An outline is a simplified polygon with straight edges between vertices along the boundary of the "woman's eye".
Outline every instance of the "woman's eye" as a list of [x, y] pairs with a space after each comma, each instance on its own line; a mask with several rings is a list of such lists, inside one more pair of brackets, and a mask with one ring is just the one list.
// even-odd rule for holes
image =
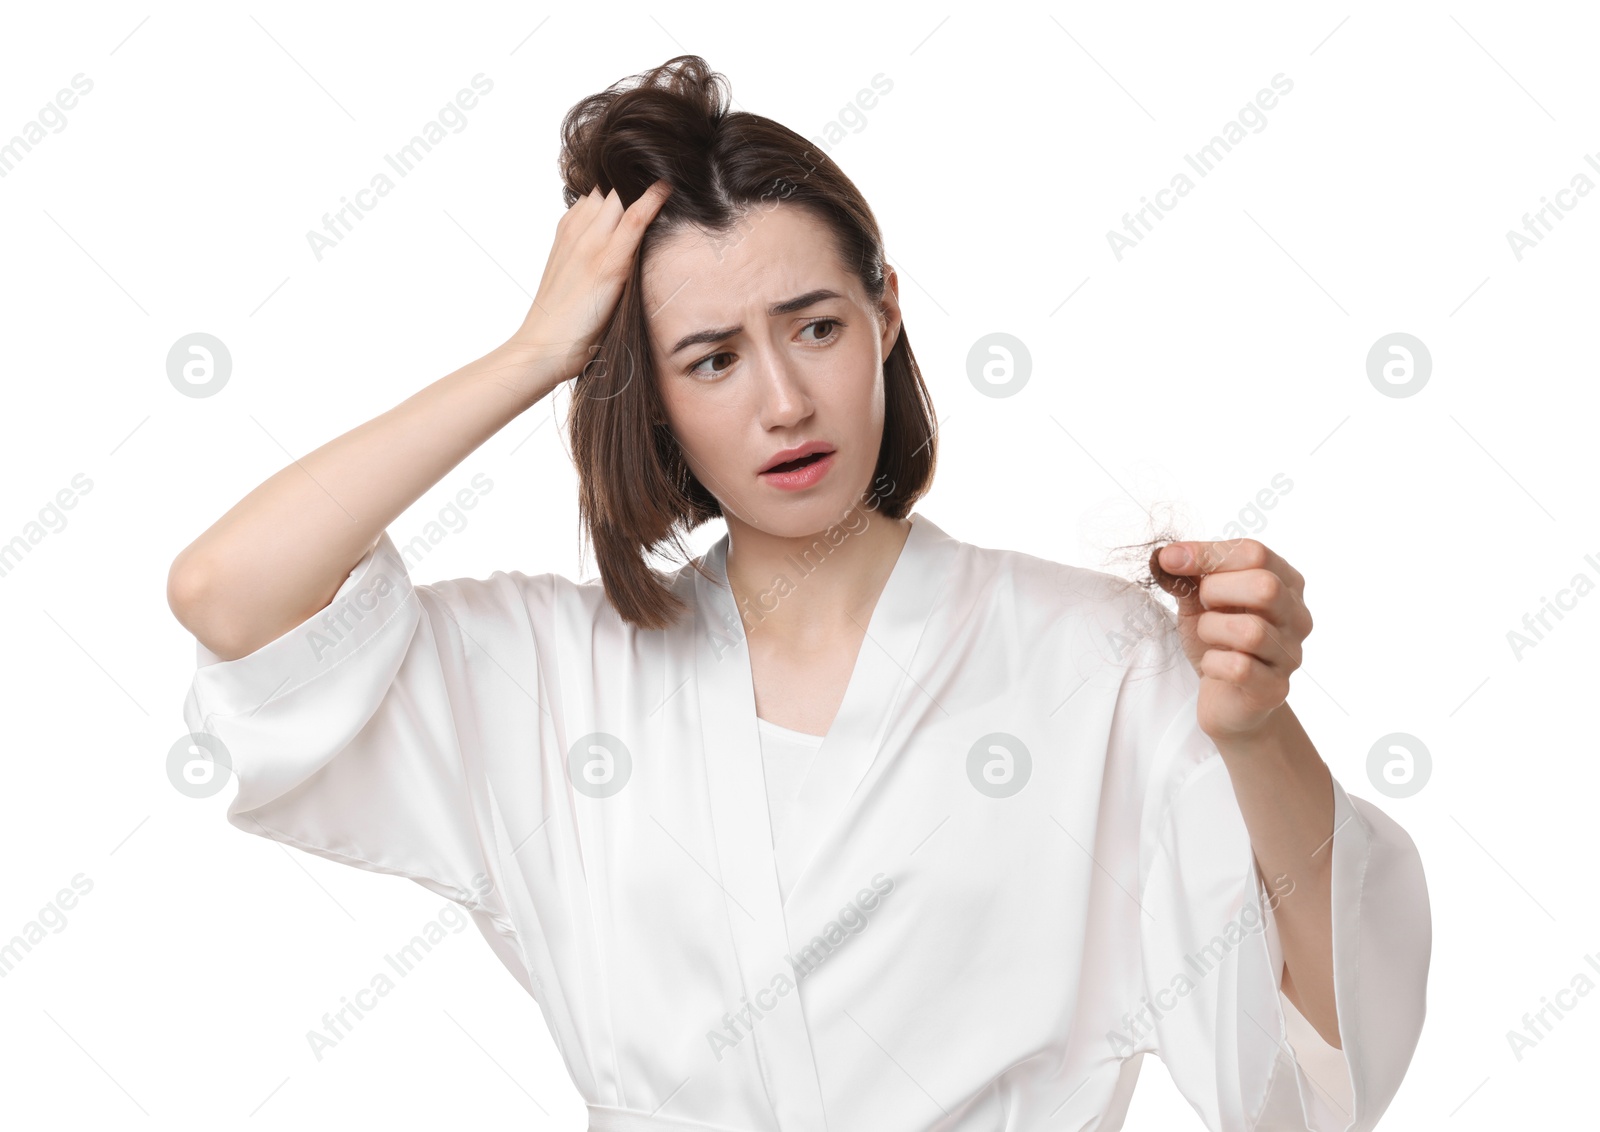
[[727, 358], [732, 356], [727, 352], [719, 352], [697, 362], [689, 371], [692, 375], [705, 377], [718, 375], [724, 367], [708, 370], [702, 368], [706, 362], [712, 362], [719, 358]]
[[[707, 377], [715, 377], [725, 370], [728, 366], [704, 368], [708, 362], [713, 363], [720, 358], [731, 358], [733, 353], [724, 351], [708, 356], [693, 364], [688, 371], [692, 376]], [[827, 341], [837, 336], [838, 332], [837, 327], [844, 325], [840, 319], [822, 318], [809, 323], [801, 329], [801, 333], [823, 327], [829, 328], [828, 333], [820, 335], [810, 340], [813, 344]]]
[[[808, 324], [803, 330], [810, 330], [825, 326], [832, 328], [839, 325], [838, 320], [826, 318], [823, 318]], [[829, 333], [820, 335], [812, 341], [822, 341], [832, 337], [835, 332], [831, 328]]]

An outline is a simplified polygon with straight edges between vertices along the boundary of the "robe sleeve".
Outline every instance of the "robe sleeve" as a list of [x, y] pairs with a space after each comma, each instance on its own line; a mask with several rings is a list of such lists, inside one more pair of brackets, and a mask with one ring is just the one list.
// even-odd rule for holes
[[1431, 942], [1430, 908], [1420, 855], [1407, 833], [1382, 811], [1333, 782], [1332, 917], [1335, 996], [1342, 1049], [1326, 1044], [1281, 991], [1283, 963], [1274, 908], [1295, 898], [1287, 880], [1262, 877], [1225, 762], [1196, 719], [1200, 679], [1178, 646], [1175, 625], [1154, 632], [1136, 652], [1126, 708], [1143, 717], [1129, 732], [1143, 736], [1147, 790], [1141, 815], [1140, 1004], [1148, 1028], [1136, 1051], [1157, 1053], [1179, 1089], [1213, 1132], [1363, 1132], [1375, 1126], [1397, 1092], [1421, 1033]]
[[415, 585], [387, 532], [349, 574], [327, 607], [245, 657], [224, 661], [198, 642], [198, 667], [183, 711], [190, 733], [219, 739], [239, 785], [226, 817], [235, 827], [363, 870], [402, 876], [509, 929], [500, 874], [506, 839], [485, 763], [494, 744], [517, 743], [529, 760], [538, 760], [540, 676], [533, 631], [541, 610], [528, 596], [546, 591], [552, 576], [532, 579], [497, 572], [489, 578]]

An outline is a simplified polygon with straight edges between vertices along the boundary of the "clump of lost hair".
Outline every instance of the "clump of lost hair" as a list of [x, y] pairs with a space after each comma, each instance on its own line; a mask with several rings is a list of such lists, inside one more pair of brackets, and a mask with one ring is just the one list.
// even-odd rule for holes
[[[618, 303], [573, 387], [569, 429], [579, 488], [579, 519], [591, 542], [608, 599], [623, 619], [644, 628], [661, 629], [675, 622], [685, 606], [648, 559], [667, 545], [688, 560], [684, 535], [723, 513], [717, 498], [694, 476], [666, 422], [643, 302], [642, 268], [651, 248], [685, 224], [718, 238], [736, 235], [755, 209], [804, 208], [830, 230], [840, 262], [856, 273], [870, 301], [881, 304], [886, 285], [883, 238], [869, 204], [835, 163], [805, 138], [770, 118], [731, 110], [727, 80], [696, 55], [682, 55], [578, 101], [564, 117], [559, 167], [568, 208], [595, 188], [616, 193], [627, 208], [658, 178], [673, 188], [644, 234]], [[931, 483], [937, 455], [933, 406], [903, 326], [884, 360], [884, 432], [873, 480], [874, 506], [896, 520], [904, 518]]]
[[[1116, 606], [1124, 611], [1121, 622], [1109, 628], [1105, 636], [1118, 660], [1147, 637], [1159, 641], [1153, 655], [1161, 671], [1182, 655], [1178, 645], [1176, 605], [1179, 600], [1198, 591], [1197, 579], [1190, 575], [1173, 575], [1159, 564], [1159, 552], [1170, 543], [1185, 540], [1184, 528], [1194, 526], [1190, 520], [1176, 512], [1182, 509], [1169, 504], [1158, 509], [1167, 513], [1159, 516], [1156, 508], [1143, 507], [1147, 537], [1137, 542], [1115, 544], [1105, 548], [1100, 565], [1117, 583], [1113, 588], [1125, 595], [1139, 594], [1143, 596]], [[1117, 529], [1125, 529], [1128, 520], [1121, 516], [1110, 523]]]

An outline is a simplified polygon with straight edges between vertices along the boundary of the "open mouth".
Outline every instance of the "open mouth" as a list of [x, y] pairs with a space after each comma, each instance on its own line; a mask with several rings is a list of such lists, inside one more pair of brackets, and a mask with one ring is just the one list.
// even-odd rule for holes
[[831, 454], [827, 452], [815, 452], [799, 458], [776, 465], [766, 470], [763, 474], [774, 473], [784, 473], [794, 471], [809, 465]]

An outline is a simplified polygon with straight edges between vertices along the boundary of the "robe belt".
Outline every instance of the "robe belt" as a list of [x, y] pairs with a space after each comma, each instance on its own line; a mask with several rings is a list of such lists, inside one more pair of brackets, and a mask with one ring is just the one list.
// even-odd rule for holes
[[751, 1130], [656, 1115], [641, 1111], [591, 1105], [588, 1108], [588, 1132], [749, 1132]]

